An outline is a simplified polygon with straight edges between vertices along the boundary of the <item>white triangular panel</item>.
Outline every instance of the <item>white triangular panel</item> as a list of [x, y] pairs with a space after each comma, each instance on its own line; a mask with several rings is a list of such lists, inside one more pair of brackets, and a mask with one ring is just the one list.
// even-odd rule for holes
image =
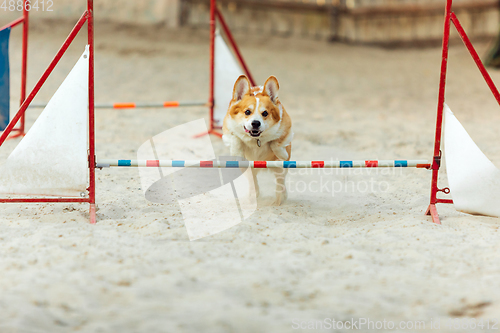
[[214, 97], [215, 101], [214, 112], [214, 121], [217, 126], [222, 126], [224, 117], [225, 116], [230, 102], [232, 98], [233, 87], [238, 77], [244, 73], [239, 64], [229, 49], [221, 35], [217, 31], [215, 38], [215, 86]]
[[26, 135], [10, 155], [4, 164], [0, 165], [0, 193], [63, 196], [79, 196], [86, 191], [89, 173], [87, 152], [88, 146], [88, 87], [89, 65], [89, 50], [88, 46], [76, 64]]
[[447, 175], [449, 184], [455, 207], [458, 210], [466, 213], [500, 217], [500, 171], [484, 154], [474, 142], [461, 124], [454, 115], [447, 105], [445, 105], [445, 125], [444, 140]]

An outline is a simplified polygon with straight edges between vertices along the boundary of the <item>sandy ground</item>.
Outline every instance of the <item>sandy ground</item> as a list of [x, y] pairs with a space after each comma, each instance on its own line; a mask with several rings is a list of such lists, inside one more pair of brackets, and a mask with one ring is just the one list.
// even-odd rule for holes
[[[368, 319], [394, 321], [397, 330], [400, 321], [424, 321], [426, 326], [408, 331], [456, 331], [446, 326], [450, 317], [500, 320], [500, 220], [457, 213], [451, 205], [439, 205], [443, 225], [434, 225], [424, 213], [429, 200], [430, 171], [418, 170], [332, 174], [324, 172], [290, 173], [289, 200], [280, 207], [269, 206], [273, 194], [271, 185], [260, 200], [258, 210], [247, 220], [220, 234], [190, 243], [178, 204], [153, 204], [144, 199], [137, 169], [110, 169], [97, 172], [98, 226], [88, 225], [88, 205], [0, 205], [0, 332], [290, 332], [328, 318], [344, 321]], [[293, 160], [365, 159], [430, 159], [432, 155], [440, 60], [440, 48], [391, 50], [308, 41], [239, 36], [240, 45], [257, 80], [262, 84], [269, 75], [275, 74], [281, 82], [280, 98], [294, 121]], [[208, 91], [208, 42], [206, 32], [137, 30], [96, 25], [96, 102], [186, 100], [206, 100]], [[490, 159], [500, 166], [499, 108], [463, 46], [457, 44], [451, 48], [447, 103]], [[97, 157], [135, 158], [138, 147], [152, 136], [182, 123], [208, 116], [206, 108], [162, 110], [101, 110], [97, 112]], [[33, 86], [70, 29], [67, 25], [37, 26], [30, 38], [29, 88]], [[34, 102], [47, 101], [81, 53], [86, 40], [82, 37], [73, 45]], [[318, 181], [340, 184], [335, 193], [331, 189], [300, 191], [299, 183], [308, 184]], [[13, 105], [18, 99], [20, 63], [12, 61]], [[219, 138], [211, 138], [217, 155], [229, 154]], [[12, 43], [13, 60], [20, 52], [19, 32], [14, 32]], [[14, 139], [1, 148], [0, 157], [5, 159], [17, 143]], [[35, 120], [40, 110], [29, 110], [28, 125]], [[367, 191], [362, 185], [371, 182], [379, 187]], [[500, 72], [492, 71], [493, 80], [500, 82]], [[269, 185], [273, 179], [264, 175], [260, 181]], [[484, 53], [488, 44], [477, 44], [479, 52]], [[314, 331], [336, 331], [325, 326]], [[443, 172], [440, 185], [447, 185]]]

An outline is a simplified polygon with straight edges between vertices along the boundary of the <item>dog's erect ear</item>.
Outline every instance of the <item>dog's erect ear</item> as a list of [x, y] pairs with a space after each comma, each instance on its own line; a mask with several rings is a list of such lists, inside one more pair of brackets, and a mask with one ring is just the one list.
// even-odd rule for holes
[[274, 76], [270, 76], [266, 81], [264, 85], [264, 91], [270, 98], [275, 105], [278, 99], [279, 84], [277, 78]]
[[240, 75], [236, 82], [235, 83], [233, 91], [233, 99], [236, 101], [240, 101], [245, 95], [249, 95], [250, 93], [250, 83], [248, 79], [245, 75]]

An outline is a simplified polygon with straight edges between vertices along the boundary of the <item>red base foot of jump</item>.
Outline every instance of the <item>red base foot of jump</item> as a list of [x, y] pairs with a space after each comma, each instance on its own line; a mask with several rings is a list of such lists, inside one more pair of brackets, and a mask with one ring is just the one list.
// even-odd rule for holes
[[89, 210], [90, 216], [90, 224], [96, 224], [96, 209], [95, 204], [90, 204], [90, 212]]
[[13, 129], [11, 133], [7, 138], [6, 140], [9, 140], [14, 139], [19, 137], [23, 137], [27, 134], [23, 131], [19, 129]]
[[211, 131], [201, 133], [194, 136], [194, 138], [198, 138], [203, 136], [211, 134], [212, 135], [219, 136], [217, 137], [222, 138], [222, 133], [218, 132], [214, 130], [209, 130]]
[[431, 215], [433, 222], [433, 223], [441, 225], [440, 219], [438, 214], [437, 209], [435, 204], [430, 204], [426, 212], [426, 215]]

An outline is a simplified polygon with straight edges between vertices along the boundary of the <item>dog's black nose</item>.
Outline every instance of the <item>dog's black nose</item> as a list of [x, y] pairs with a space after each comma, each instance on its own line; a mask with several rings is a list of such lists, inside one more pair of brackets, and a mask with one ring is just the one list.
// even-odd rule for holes
[[251, 124], [253, 128], [259, 128], [261, 124], [260, 121], [256, 120], [253, 120]]

